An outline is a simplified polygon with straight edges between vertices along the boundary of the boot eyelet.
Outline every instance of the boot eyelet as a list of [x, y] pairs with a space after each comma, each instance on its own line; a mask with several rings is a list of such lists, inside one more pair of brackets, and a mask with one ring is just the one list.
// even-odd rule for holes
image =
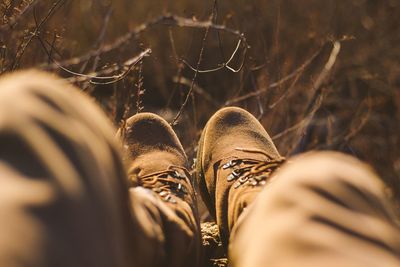
[[239, 188], [242, 184], [238, 182], [237, 181], [234, 185], [234, 189], [235, 189]]
[[233, 182], [231, 181], [235, 180], [236, 177], [232, 174], [231, 174], [227, 177], [227, 181], [229, 182]]
[[228, 162], [229, 163], [224, 164], [222, 168], [223, 168], [224, 170], [238, 165], [243, 161], [239, 159], [235, 159]]
[[249, 183], [253, 186], [256, 186], [260, 183], [256, 180], [254, 179]]
[[222, 168], [225, 170], [231, 167], [232, 167], [232, 161], [227, 162], [229, 163], [224, 164]]
[[249, 177], [241, 177], [241, 179], [240, 177], [238, 181], [242, 184], [248, 181], [249, 179]]
[[166, 191], [162, 191], [158, 194], [162, 197], [164, 197], [169, 195], [170, 194]]
[[238, 170], [233, 170], [231, 174], [236, 178], [238, 178], [241, 174], [242, 173]]
[[153, 191], [157, 193], [161, 193], [161, 189], [157, 187], [156, 187], [152, 189], [154, 190]]
[[164, 201], [174, 204], [178, 203], [177, 202], [170, 194], [169, 195], [165, 197]]
[[185, 187], [180, 183], [179, 183], [177, 187], [177, 190], [185, 194], [187, 193], [187, 191]]
[[179, 179], [183, 179], [187, 177], [183, 175], [177, 171], [175, 171], [171, 173], [171, 176], [174, 178]]

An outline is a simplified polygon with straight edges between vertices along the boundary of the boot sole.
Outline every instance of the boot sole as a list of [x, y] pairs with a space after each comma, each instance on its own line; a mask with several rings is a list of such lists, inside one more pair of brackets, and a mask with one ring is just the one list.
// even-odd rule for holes
[[200, 194], [211, 215], [215, 218], [215, 209], [213, 204], [214, 202], [211, 197], [206, 184], [204, 171], [202, 165], [203, 159], [202, 157], [203, 153], [204, 141], [207, 130], [208, 123], [207, 123], [203, 130], [199, 141], [198, 146], [196, 166], [195, 178], [200, 190]]

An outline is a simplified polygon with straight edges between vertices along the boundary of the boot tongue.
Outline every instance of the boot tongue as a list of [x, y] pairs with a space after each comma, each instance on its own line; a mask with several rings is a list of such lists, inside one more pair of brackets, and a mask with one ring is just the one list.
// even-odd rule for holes
[[176, 151], [172, 150], [170, 151], [154, 151], [143, 154], [133, 160], [131, 165], [129, 169], [129, 175], [141, 177], [154, 173], [167, 170], [172, 166], [177, 166], [186, 167], [186, 158]]
[[223, 158], [222, 155], [218, 158], [217, 157], [213, 163], [213, 164], [218, 163], [216, 162], [220, 161], [220, 166], [221, 166], [227, 163], [232, 160], [241, 159], [251, 159], [261, 161], [265, 161], [269, 160], [269, 157], [261, 153], [257, 153], [240, 150], [243, 149], [238, 147], [237, 149], [233, 149], [231, 150], [225, 151]]
[[[279, 158], [280, 156], [275, 147], [271, 145], [264, 137], [264, 139], [255, 133], [249, 130], [243, 132], [241, 136], [235, 135], [234, 138], [228, 136], [226, 137], [221, 137], [218, 142], [214, 146], [209, 148], [212, 151], [208, 154], [212, 155], [210, 161], [213, 165], [217, 161], [231, 157], [242, 158], [249, 158], [264, 161], [270, 158]], [[251, 152], [249, 151], [263, 151], [264, 153]], [[267, 154], [268, 156], [264, 155]]]

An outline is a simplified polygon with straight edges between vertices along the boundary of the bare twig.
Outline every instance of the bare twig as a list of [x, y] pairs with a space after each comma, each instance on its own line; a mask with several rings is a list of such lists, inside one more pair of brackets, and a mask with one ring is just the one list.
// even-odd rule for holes
[[319, 49], [319, 50], [315, 52], [312, 56], [299, 67], [294, 71], [285, 77], [284, 77], [278, 81], [270, 84], [268, 87], [259, 89], [259, 90], [249, 93], [233, 99], [229, 100], [225, 103], [226, 106], [234, 104], [262, 94], [267, 92], [268, 90], [279, 87], [280, 86], [293, 78], [294, 78], [299, 75], [298, 74], [303, 72], [307, 67], [311, 65], [311, 63], [315, 60], [322, 50], [322, 48]]
[[[215, 107], [217, 108], [220, 107], [220, 104], [204, 89], [197, 84], [195, 83], [193, 86], [193, 91], [199, 95], [201, 96]], [[184, 85], [190, 88], [192, 81], [184, 77], [180, 76], [182, 77], [175, 76], [173, 79], [174, 82], [177, 83]]]
[[327, 77], [330, 73], [336, 61], [336, 60], [341, 48], [341, 44], [339, 41], [335, 41], [333, 44], [333, 48], [331, 52], [330, 56], [322, 71], [314, 84], [314, 88], [319, 88], [325, 81]]
[[268, 106], [271, 109], [275, 108], [279, 103], [287, 97], [292, 90], [294, 88], [303, 72], [299, 72], [294, 78], [291, 84], [287, 87], [282, 95], [274, 102]]
[[[184, 64], [182, 63], [181, 62], [178, 56], [175, 44], [175, 39], [174, 41], [173, 33], [171, 27], [168, 28], [169, 38], [175, 61], [176, 61], [177, 69], [177, 71], [176, 78], [179, 82], [182, 76], [182, 72], [184, 68]], [[176, 82], [175, 81], [175, 85], [172, 91], [166, 104], [166, 109], [168, 109], [172, 101], [176, 91], [181, 87], [181, 84]]]
[[235, 69], [229, 66], [229, 65], [236, 55], [242, 43], [242, 41], [243, 40], [239, 39], [235, 49], [232, 54], [230, 58], [225, 62], [221, 63], [218, 67], [211, 69], [203, 70], [199, 70], [191, 66], [189, 63], [182, 59], [181, 61], [193, 71], [199, 73], [209, 73], [221, 70], [225, 68], [235, 73], [239, 72], [242, 68], [244, 64], [247, 47], [244, 47], [243, 54], [243, 59], [238, 69]]
[[320, 94], [312, 109], [301, 121], [279, 133], [273, 136], [272, 138], [274, 141], [277, 140], [290, 133], [306, 127], [312, 120], [315, 114], [321, 106], [324, 97], [323, 94]]
[[369, 121], [372, 111], [372, 100], [370, 96], [368, 96], [367, 99], [362, 102], [360, 106], [360, 110], [362, 110], [364, 106], [367, 106], [367, 111], [364, 112], [360, 111], [356, 113], [363, 113], [359, 116], [356, 115], [350, 124], [350, 126], [342, 133], [333, 138], [334, 139], [327, 144], [322, 144], [314, 148], [317, 149], [327, 149], [343, 144], [348, 144], [365, 126]]
[[46, 15], [41, 21], [38, 25], [37, 21], [35, 12], [34, 11], [34, 15], [36, 26], [35, 30], [29, 36], [27, 41], [23, 42], [20, 48], [17, 52], [16, 58], [15, 58], [12, 69], [14, 70], [19, 66], [20, 62], [20, 61], [26, 50], [26, 49], [32, 41], [33, 39], [34, 38], [38, 36], [40, 31], [47, 21], [54, 15], [58, 8], [62, 6], [65, 2], [67, 0], [57, 0], [52, 6], [49, 10]]
[[363, 116], [361, 116], [361, 120], [360, 120], [359, 124], [354, 127], [351, 127], [347, 134], [344, 136], [343, 140], [346, 142], [348, 142], [353, 138], [362, 130], [369, 120], [371, 116], [372, 108], [371, 97], [368, 97], [367, 101], [367, 109], [368, 107], [366, 114]]
[[[94, 49], [97, 49], [102, 46], [101, 45], [106, 35], [107, 30], [110, 19], [113, 11], [112, 8], [108, 8], [108, 9], [104, 18], [100, 33], [94, 45], [93, 44]], [[94, 58], [93, 63], [93, 64], [90, 70], [93, 72], [95, 72], [97, 68], [98, 64], [100, 60], [100, 56], [98, 55]], [[89, 60], [87, 60], [82, 66], [80, 70], [80, 72], [84, 72], [89, 62]]]
[[26, 14], [34, 8], [41, 0], [33, 0], [28, 4], [20, 11], [19, 15], [10, 20], [7, 24], [3, 25], [0, 26], [0, 34], [6, 31], [8, 31], [12, 29], [18, 22], [24, 18]]
[[[52, 57], [53, 59], [53, 52], [55, 51], [55, 47], [57, 38], [57, 34], [55, 33], [54, 33], [52, 41], [50, 48], [50, 50], [48, 56], [48, 61], [50, 64]], [[44, 44], [43, 45], [44, 47]]]
[[136, 99], [136, 112], [139, 113], [144, 109], [143, 104], [142, 98], [145, 92], [145, 90], [143, 87], [143, 77], [142, 73], [143, 67], [143, 60], [140, 61], [140, 62], [137, 81], [136, 86], [137, 90]]
[[[151, 53], [151, 49], [148, 48], [142, 52], [138, 55], [124, 62], [121, 66], [115, 65], [100, 71], [87, 74], [83, 74], [72, 71], [65, 68], [60, 65], [59, 68], [75, 76], [77, 76], [66, 79], [70, 82], [82, 82], [90, 80], [90, 83], [97, 85], [105, 85], [115, 83], [121, 80], [126, 77], [135, 65]], [[120, 74], [108, 76], [103, 75], [109, 75], [114, 72], [122, 70]], [[97, 82], [92, 80], [112, 80], [105, 82]]]
[[[218, 0], [214, 0], [213, 13], [213, 17], [212, 19], [215, 24], [217, 24], [218, 20]], [[220, 31], [217, 31], [218, 41], [219, 48], [220, 50], [220, 54], [224, 62], [226, 61], [221, 38]]]
[[156, 25], [164, 24], [170, 26], [183, 27], [205, 29], [212, 29], [220, 31], [224, 31], [237, 37], [241, 42], [241, 43], [247, 47], [247, 42], [244, 36], [241, 32], [231, 29], [223, 25], [214, 24], [210, 21], [194, 21], [194, 20], [178, 16], [168, 14], [154, 19], [148, 22], [142, 24], [136, 27], [128, 33], [119, 38], [110, 44], [104, 45], [97, 49], [92, 50], [87, 53], [83, 55], [72, 58], [64, 61], [58, 62], [58, 64], [52, 64], [50, 65], [44, 64], [38, 67], [48, 69], [58, 69], [60, 65], [65, 67], [67, 66], [79, 64], [95, 56], [101, 55], [120, 48], [139, 35], [143, 32]]
[[[88, 74], [84, 74], [72, 71], [60, 65], [59, 64], [59, 68], [68, 73], [75, 76], [75, 77], [65, 79], [72, 83], [89, 81], [91, 84], [98, 85], [106, 85], [115, 83], [125, 78], [136, 64], [140, 61], [141, 62], [143, 58], [151, 54], [151, 49], [148, 48], [135, 57], [130, 59], [126, 61], [120, 66], [116, 64], [112, 66], [97, 72], [92, 72]], [[45, 44], [39, 35], [37, 37], [41, 44], [43, 49], [48, 55], [49, 59], [53, 60], [54, 64], [58, 64], [51, 56], [50, 52], [46, 48]], [[117, 71], [123, 71], [119, 74], [110, 76], [103, 76], [105, 75], [109, 75]], [[97, 82], [92, 80], [111, 80], [104, 82]]]
[[171, 125], [175, 125], [180, 117], [189, 100], [189, 99], [192, 94], [194, 87], [195, 81], [199, 72], [198, 71], [199, 68], [202, 60], [205, 46], [205, 44], [209, 31], [210, 28], [208, 26], [205, 31], [201, 46], [201, 47], [197, 64], [196, 70], [194, 75], [192, 81], [190, 88], [186, 96], [184, 101], [175, 117], [174, 118], [171, 123]]
[[321, 93], [320, 89], [323, 84], [330, 73], [336, 61], [338, 55], [340, 51], [340, 42], [336, 40], [333, 44], [333, 48], [330, 54], [329, 58], [327, 62], [324, 66], [317, 79], [313, 85], [314, 93], [311, 99], [312, 99], [306, 112], [308, 113], [302, 120], [291, 127], [276, 135], [271, 138], [274, 140], [276, 140], [284, 136], [289, 133], [300, 129], [304, 129], [313, 119], [315, 114], [320, 107], [322, 103], [323, 97], [323, 93]]

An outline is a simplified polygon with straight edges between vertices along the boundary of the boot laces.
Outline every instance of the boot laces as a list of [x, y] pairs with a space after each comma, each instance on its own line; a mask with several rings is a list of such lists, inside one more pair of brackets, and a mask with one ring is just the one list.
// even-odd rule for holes
[[241, 186], [261, 186], [266, 184], [266, 180], [270, 177], [272, 173], [276, 171], [286, 160], [284, 157], [277, 158], [273, 158], [263, 151], [254, 149], [250, 149], [236, 148], [235, 150], [252, 153], [264, 154], [267, 158], [267, 160], [260, 160], [249, 158], [236, 158], [231, 160], [222, 166], [222, 170], [232, 169], [232, 171], [227, 177], [227, 181], [230, 182], [236, 181], [234, 184], [234, 188], [236, 189]]
[[171, 165], [165, 170], [138, 177], [138, 185], [144, 187], [153, 191], [159, 195], [163, 201], [172, 203], [176, 203], [176, 201], [173, 197], [173, 195], [182, 198], [188, 194], [188, 186], [190, 183], [190, 179], [188, 178], [190, 175], [188, 170], [184, 167]]

